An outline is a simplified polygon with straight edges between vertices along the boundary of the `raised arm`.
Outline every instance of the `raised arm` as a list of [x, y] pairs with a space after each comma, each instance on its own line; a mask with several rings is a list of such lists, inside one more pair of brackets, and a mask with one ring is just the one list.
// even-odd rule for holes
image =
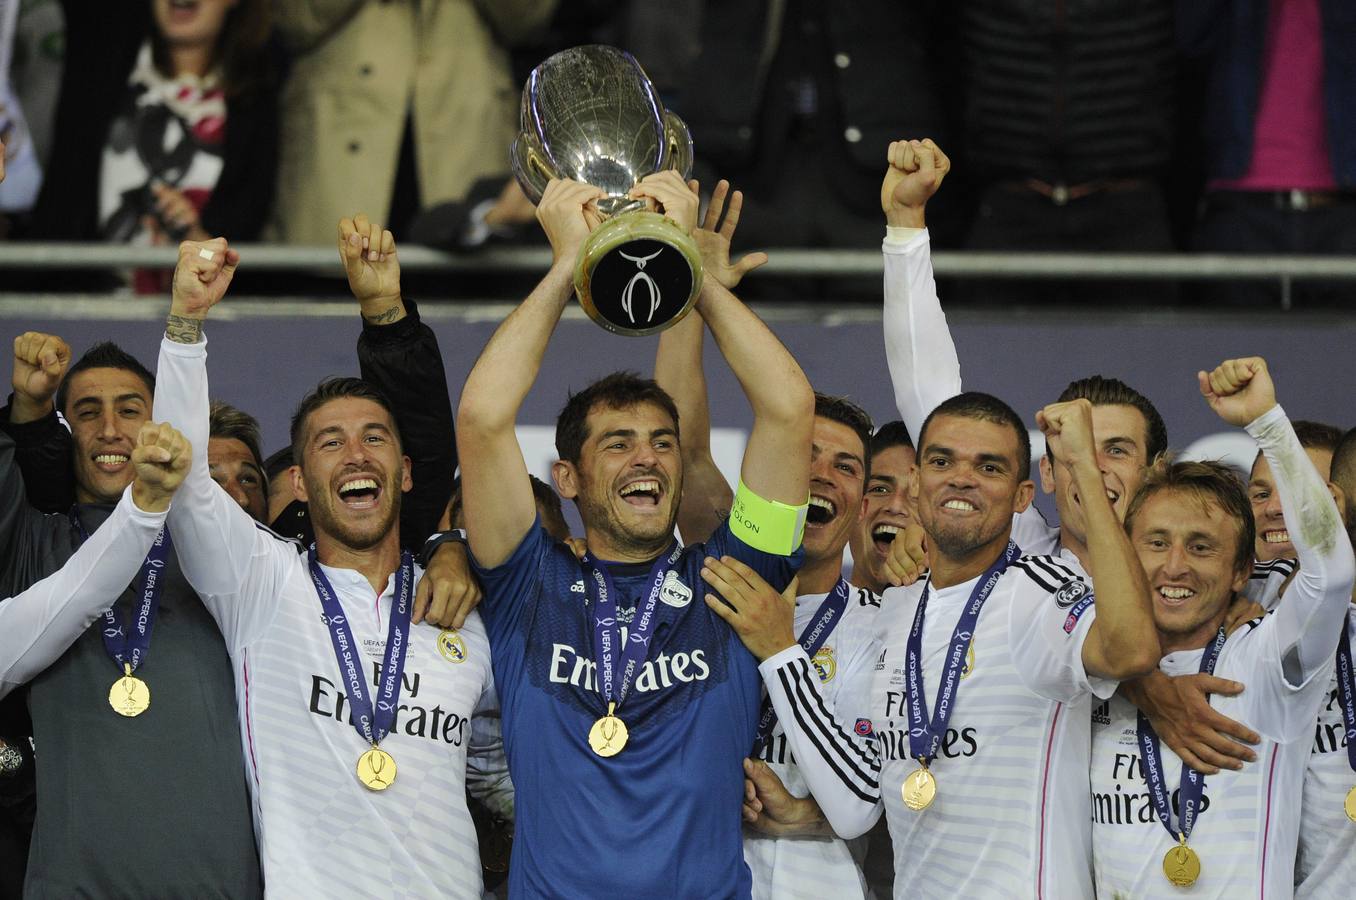
[[[706, 540], [729, 514], [734, 492], [717, 467], [711, 453], [709, 404], [703, 361], [704, 321], [695, 310], [683, 320], [662, 333], [655, 361], [655, 380], [672, 396], [679, 412], [684, 473], [684, 488], [678, 515], [678, 528], [686, 544]], [[702, 253], [704, 278], [714, 278], [731, 291], [746, 273], [768, 261], [765, 253], [750, 253], [733, 264], [728, 253], [742, 208], [742, 192], [729, 193], [729, 182], [722, 180], [715, 187], [703, 223], [692, 232]], [[697, 182], [688, 183], [695, 193]]]
[[[272, 615], [279, 597], [271, 578], [274, 568], [256, 563], [272, 551], [276, 562], [296, 553], [296, 547], [264, 530], [210, 478], [206, 453], [197, 453], [168, 520], [182, 572], [217, 620], [228, 643], [233, 648], [249, 642]], [[194, 447], [208, 446], [209, 414], [206, 341], [202, 326], [211, 308], [224, 296], [238, 262], [238, 255], [219, 237], [206, 242], [182, 242], [175, 272], [171, 308], [159, 354], [155, 402], [155, 417], [175, 421]], [[250, 603], [236, 602], [248, 593]]]
[[1096, 457], [1090, 403], [1086, 398], [1048, 405], [1036, 417], [1059, 464], [1069, 467], [1087, 523], [1090, 574], [1096, 599], [1096, 617], [1080, 650], [1084, 669], [1089, 675], [1117, 681], [1149, 673], [1157, 667], [1161, 654], [1151, 606], [1150, 588], [1141, 563], [1109, 501]]
[[535, 505], [528, 473], [514, 429], [519, 409], [538, 374], [547, 344], [572, 293], [572, 269], [579, 249], [589, 232], [585, 206], [603, 193], [595, 187], [570, 181], [551, 181], [538, 206], [536, 215], [552, 244], [554, 260], [550, 270], [528, 297], [504, 320], [485, 347], [465, 383], [459, 407], [457, 440], [462, 472], [462, 494], [471, 548], [480, 565], [489, 569], [506, 561], [535, 521]]
[[882, 247], [884, 258], [884, 333], [888, 366], [900, 415], [916, 441], [926, 416], [944, 400], [962, 391], [959, 361], [937, 293], [930, 257], [930, 244], [924, 216], [925, 206], [949, 171], [950, 162], [935, 143], [928, 141], [894, 141], [889, 148], [887, 170], [881, 186], [881, 202], [888, 229]]
[[417, 308], [401, 295], [398, 253], [393, 235], [361, 214], [339, 222], [339, 248], [350, 289], [359, 303], [363, 326], [357, 349], [361, 377], [381, 389], [391, 403], [405, 455], [411, 459], [412, 488], [401, 500], [401, 543], [417, 553], [436, 525], [451, 496], [457, 461], [452, 409], [440, 348], [433, 330], [420, 321]]
[[28, 331], [15, 338], [12, 378], [13, 391], [9, 404], [0, 411], [0, 427], [14, 439], [16, 461], [23, 473], [29, 503], [40, 512], [66, 512], [75, 501], [74, 475], [71, 463], [72, 439], [69, 431], [58, 418], [53, 400], [71, 360], [71, 352], [67, 344], [58, 336]]
[[[741, 469], [742, 482], [762, 499], [795, 506], [808, 503], [808, 473], [814, 401], [813, 393], [797, 362], [764, 323], [714, 278], [706, 278], [696, 305], [751, 404], [755, 418]], [[644, 178], [631, 194], [653, 198], [677, 221], [695, 222], [696, 199], [677, 173], [668, 171]]]
[[34, 677], [54, 663], [124, 591], [135, 577], [163, 525], [170, 500], [188, 470], [191, 450], [186, 440], [170, 426], [148, 423], [142, 427], [131, 460], [137, 475], [106, 522], [56, 572], [0, 605], [0, 697]]
[[1331, 667], [1356, 578], [1356, 563], [1338, 511], [1324, 482], [1303, 449], [1283, 409], [1277, 404], [1274, 387], [1264, 359], [1254, 357], [1226, 361], [1209, 374], [1198, 373], [1200, 388], [1208, 403], [1225, 421], [1243, 427], [1257, 441], [1274, 474], [1284, 518], [1301, 566], [1272, 617], [1284, 679], [1291, 686], [1298, 686]]

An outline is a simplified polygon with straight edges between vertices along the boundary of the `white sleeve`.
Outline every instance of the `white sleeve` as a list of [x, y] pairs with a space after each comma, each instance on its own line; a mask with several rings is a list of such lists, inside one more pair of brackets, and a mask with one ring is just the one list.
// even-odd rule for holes
[[1112, 697], [1119, 683], [1113, 680], [1089, 677], [1082, 660], [1082, 648], [1096, 615], [1093, 588], [1084, 578], [1057, 559], [1049, 557], [1024, 557], [1013, 564], [1014, 573], [1005, 577], [1014, 579], [1013, 593], [1008, 603], [1010, 645], [1015, 666], [1025, 686], [1037, 695], [1059, 702], [1069, 702], [1089, 692], [1102, 699]]
[[[797, 644], [761, 662], [760, 671], [794, 759], [828, 822], [838, 836], [847, 840], [862, 835], [874, 825], [883, 810], [879, 787], [880, 761], [876, 743], [841, 725], [832, 705], [821, 695], [819, 678], [803, 648]], [[844, 709], [860, 710], [862, 718], [868, 715], [868, 695], [849, 699], [840, 691]]]
[[469, 792], [497, 817], [510, 822], [514, 821], [514, 808], [515, 794], [502, 741], [502, 722], [497, 694], [491, 679], [478, 703], [471, 721], [471, 734], [467, 757], [466, 783]]
[[[1296, 549], [1299, 568], [1275, 612], [1263, 623], [1272, 657], [1267, 668], [1282, 689], [1299, 690], [1320, 675], [1325, 675], [1332, 665], [1356, 575], [1356, 561], [1332, 496], [1304, 450], [1279, 404], [1247, 426], [1248, 433], [1257, 441], [1272, 470], [1291, 541]], [[1300, 717], [1312, 728], [1312, 713]]]
[[962, 391], [959, 361], [938, 296], [931, 264], [929, 235], [925, 229], [903, 239], [892, 230], [883, 242], [884, 270], [884, 333], [887, 361], [899, 413], [915, 442], [928, 414], [943, 401]]
[[133, 503], [129, 486], [106, 521], [85, 541], [60, 569], [0, 605], [0, 697], [36, 676], [57, 660], [122, 593], [135, 578], [165, 520], [165, 514], [142, 511]]
[[263, 633], [281, 603], [281, 585], [297, 556], [297, 547], [257, 523], [210, 478], [208, 462], [209, 408], [205, 338], [197, 344], [185, 344], [163, 338], [159, 356], [154, 411], [155, 420], [169, 423], [183, 433], [195, 449], [190, 473], [176, 495], [168, 521], [178, 560], [185, 576], [219, 624], [230, 649], [246, 646]]

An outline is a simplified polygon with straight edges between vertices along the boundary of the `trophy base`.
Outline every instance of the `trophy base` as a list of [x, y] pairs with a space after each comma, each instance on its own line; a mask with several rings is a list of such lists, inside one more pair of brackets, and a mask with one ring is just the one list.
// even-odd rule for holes
[[605, 329], [619, 335], [642, 336], [659, 332], [681, 320], [693, 306], [702, 286], [701, 257], [694, 238], [671, 220], [656, 212], [634, 211], [608, 219], [593, 232], [583, 245], [575, 268], [574, 285], [580, 303], [591, 319]]

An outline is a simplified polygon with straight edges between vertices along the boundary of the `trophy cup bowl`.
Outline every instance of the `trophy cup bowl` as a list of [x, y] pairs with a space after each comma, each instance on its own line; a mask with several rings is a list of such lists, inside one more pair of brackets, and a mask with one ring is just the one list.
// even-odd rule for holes
[[604, 221], [587, 238], [575, 265], [574, 284], [580, 303], [592, 320], [612, 333], [634, 336], [656, 333], [677, 322], [691, 309], [701, 289], [701, 257], [694, 238], [671, 219], [647, 209], [646, 203], [627, 194], [645, 176], [672, 168], [687, 178], [692, 164], [692, 141], [686, 125], [678, 116], [665, 110], [643, 69], [629, 53], [608, 46], [592, 45], [563, 50], [538, 65], [529, 76], [522, 95], [520, 132], [511, 149], [512, 168], [524, 192], [536, 204], [552, 178], [572, 179], [594, 185], [607, 194], [595, 203]]

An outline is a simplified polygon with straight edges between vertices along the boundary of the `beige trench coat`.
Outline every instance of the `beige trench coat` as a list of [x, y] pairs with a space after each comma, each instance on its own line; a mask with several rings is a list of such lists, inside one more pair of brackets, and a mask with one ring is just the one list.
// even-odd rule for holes
[[278, 188], [271, 237], [290, 243], [327, 244], [335, 242], [338, 219], [362, 211], [383, 224], [388, 215], [407, 110], [413, 113], [415, 156], [423, 206], [461, 198], [476, 178], [509, 172], [509, 145], [516, 131], [520, 86], [512, 83], [504, 42], [514, 42], [545, 24], [558, 0], [277, 0], [277, 28], [295, 58], [283, 96]]

